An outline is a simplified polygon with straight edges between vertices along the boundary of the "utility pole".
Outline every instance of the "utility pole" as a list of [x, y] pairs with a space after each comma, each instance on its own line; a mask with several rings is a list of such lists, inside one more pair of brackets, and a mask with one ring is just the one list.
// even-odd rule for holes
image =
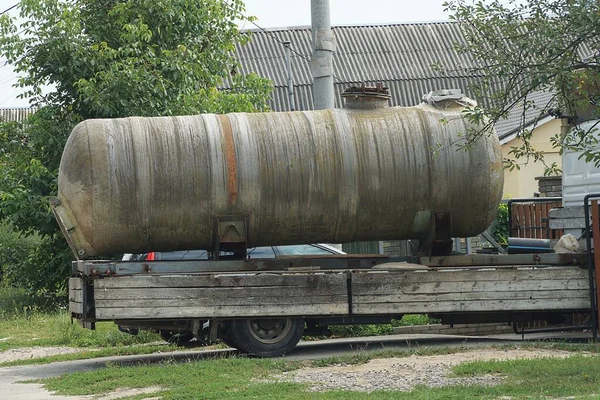
[[334, 98], [333, 57], [333, 53], [335, 50], [335, 38], [331, 29], [329, 0], [311, 0], [311, 23], [312, 43], [311, 70], [313, 78], [313, 95], [314, 109], [329, 109], [334, 108]]
[[289, 105], [290, 111], [295, 111], [294, 87], [293, 84], [293, 73], [291, 65], [291, 47], [290, 49], [291, 41], [284, 41], [285, 53], [286, 67], [287, 77], [288, 93]]

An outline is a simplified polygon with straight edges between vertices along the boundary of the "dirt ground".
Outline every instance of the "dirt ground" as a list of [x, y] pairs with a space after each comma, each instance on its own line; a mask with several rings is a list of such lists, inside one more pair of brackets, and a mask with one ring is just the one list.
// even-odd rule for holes
[[461, 384], [494, 385], [502, 382], [503, 377], [498, 375], [489, 375], [473, 377], [457, 378], [448, 377], [451, 367], [466, 362], [481, 360], [510, 360], [522, 358], [533, 358], [546, 357], [565, 358], [574, 354], [567, 351], [535, 349], [528, 350], [522, 349], [499, 350], [493, 349], [483, 349], [474, 351], [432, 356], [412, 356], [404, 358], [375, 359], [360, 365], [340, 365], [321, 368], [311, 368], [292, 371], [276, 376], [275, 380], [302, 383], [311, 383], [310, 391], [322, 391], [338, 389], [369, 392], [376, 390], [398, 390], [407, 391], [411, 390], [417, 385], [424, 385], [432, 387]]
[[30, 347], [28, 348], [19, 348], [11, 349], [1, 352], [0, 353], [0, 363], [28, 359], [38, 358], [63, 354], [75, 353], [83, 351], [79, 348], [63, 347]]

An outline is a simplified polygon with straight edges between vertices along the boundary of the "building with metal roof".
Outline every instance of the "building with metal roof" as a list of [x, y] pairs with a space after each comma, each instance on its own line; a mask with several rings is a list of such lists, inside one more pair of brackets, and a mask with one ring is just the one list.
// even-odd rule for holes
[[[347, 87], [363, 83], [374, 86], [378, 81], [390, 89], [392, 106], [411, 106], [421, 103], [423, 95], [433, 90], [448, 89], [459, 89], [468, 96], [486, 105], [487, 98], [475, 98], [468, 87], [479, 78], [472, 70], [478, 66], [478, 61], [457, 51], [457, 45], [466, 43], [459, 24], [452, 22], [426, 22], [393, 24], [331, 27], [338, 43], [333, 56], [335, 107], [343, 107], [341, 94]], [[313, 106], [310, 58], [312, 52], [310, 26], [251, 30], [247, 31], [252, 37], [248, 44], [237, 46], [236, 51], [243, 74], [254, 72], [273, 81], [274, 89], [270, 106], [275, 111], [290, 110], [284, 42], [290, 43], [295, 110], [311, 110]], [[560, 131], [562, 122], [549, 116], [545, 110], [553, 95], [547, 93], [536, 93], [529, 98], [538, 106], [525, 111], [515, 110], [497, 124], [495, 128], [503, 147], [504, 156], [509, 156], [510, 147], [516, 144], [517, 134], [523, 126], [536, 129], [548, 124], [540, 141], [548, 141], [553, 132]], [[534, 177], [543, 174], [544, 166], [531, 164], [526, 168], [505, 173], [505, 194], [514, 197], [530, 197], [538, 190]], [[548, 161], [560, 163], [558, 150], [545, 145]], [[504, 83], [499, 79], [490, 90], [500, 89]], [[442, 66], [443, 72], [435, 66]]]
[[[341, 94], [348, 86], [364, 83], [371, 85], [380, 82], [390, 89], [392, 106], [412, 106], [420, 103], [423, 95], [433, 90], [446, 89], [459, 89], [470, 97], [469, 85], [477, 78], [471, 70], [479, 65], [476, 60], [456, 50], [456, 45], [465, 43], [459, 24], [452, 22], [430, 22], [355, 26], [340, 26], [332, 28], [337, 41], [337, 47], [333, 57], [336, 107], [343, 107]], [[290, 42], [295, 104], [297, 110], [308, 110], [313, 108], [312, 91], [312, 78], [310, 69], [311, 41], [310, 27], [292, 27], [275, 29], [250, 30], [251, 40], [247, 45], [237, 45], [237, 54], [243, 73], [254, 72], [273, 81], [274, 91], [270, 105], [273, 110], [279, 111], [290, 110], [288, 95], [284, 42]], [[497, 127], [499, 137], [520, 124], [520, 116], [516, 115]], [[501, 88], [502, 82], [497, 81], [497, 88]], [[443, 73], [435, 66], [443, 66]]]

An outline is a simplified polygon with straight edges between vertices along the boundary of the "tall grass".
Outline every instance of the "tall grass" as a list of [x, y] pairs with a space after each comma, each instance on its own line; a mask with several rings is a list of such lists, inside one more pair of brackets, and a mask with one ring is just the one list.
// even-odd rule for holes
[[154, 333], [142, 331], [136, 336], [120, 332], [115, 324], [111, 322], [97, 323], [94, 331], [82, 328], [77, 322], [71, 320], [70, 315], [66, 309], [62, 309], [51, 311], [44, 311], [42, 307], [34, 303], [20, 290], [16, 289], [0, 288], [0, 350], [17, 347], [42, 346], [97, 347], [112, 347], [161, 341], [160, 337]]
[[32, 297], [28, 294], [26, 290], [21, 288], [5, 287], [0, 287], [0, 319], [7, 319], [28, 313], [39, 308], [39, 306]]

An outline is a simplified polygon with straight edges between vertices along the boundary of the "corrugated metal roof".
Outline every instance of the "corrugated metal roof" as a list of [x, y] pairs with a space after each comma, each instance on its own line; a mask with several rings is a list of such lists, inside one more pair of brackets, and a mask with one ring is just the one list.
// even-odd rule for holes
[[[337, 48], [334, 54], [335, 94], [335, 107], [342, 107], [341, 92], [350, 85], [362, 82], [373, 84], [380, 81], [391, 90], [392, 105], [409, 106], [419, 104], [423, 95], [433, 90], [446, 89], [460, 89], [469, 96], [469, 84], [479, 77], [469, 71], [478, 66], [476, 61], [456, 50], [456, 45], [465, 43], [459, 24], [452, 22], [431, 22], [381, 25], [343, 26], [332, 28], [337, 40]], [[287, 92], [287, 76], [283, 42], [289, 41], [296, 54], [292, 53], [291, 60], [295, 93], [296, 110], [312, 110], [312, 79], [309, 63], [311, 52], [311, 39], [310, 26], [249, 31], [252, 38], [246, 46], [237, 45], [237, 53], [243, 73], [254, 72], [273, 81], [274, 91], [270, 106], [275, 111], [290, 110]], [[499, 136], [503, 136], [520, 125], [522, 116], [518, 113], [511, 113], [508, 119], [502, 121], [495, 127]], [[499, 79], [490, 90], [495, 91], [503, 86]], [[432, 65], [444, 66], [444, 73], [437, 71]]]
[[528, 95], [526, 99], [527, 102], [532, 102], [532, 106], [526, 109], [518, 107], [513, 108], [509, 113], [506, 119], [501, 119], [496, 123], [495, 127], [501, 140], [512, 135], [513, 133], [517, 133], [521, 128], [527, 128], [528, 126], [535, 125], [547, 115], [549, 110], [558, 106], [556, 99], [554, 94], [547, 92], [535, 92]]

